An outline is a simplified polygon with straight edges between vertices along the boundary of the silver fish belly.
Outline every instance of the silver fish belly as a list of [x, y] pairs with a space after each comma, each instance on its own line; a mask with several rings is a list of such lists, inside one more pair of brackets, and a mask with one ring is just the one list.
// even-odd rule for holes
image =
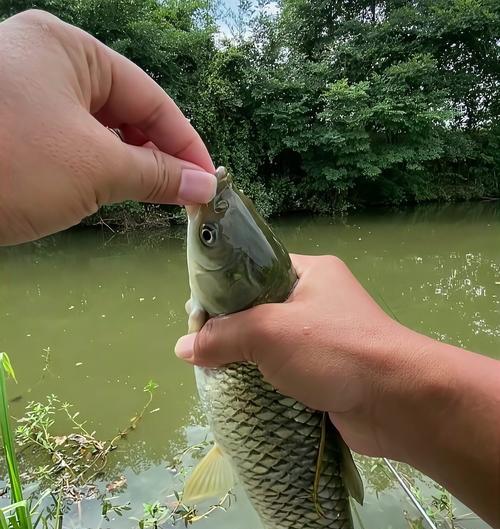
[[291, 398], [283, 396], [264, 380], [256, 366], [248, 363], [230, 365], [220, 369], [196, 369], [197, 385], [216, 441], [225, 454], [230, 457], [238, 477], [250, 500], [260, 517], [266, 529], [292, 529], [307, 528], [352, 529], [352, 522], [348, 494], [342, 478], [339, 448], [333, 437], [327, 437], [321, 464], [321, 472], [317, 487], [317, 501], [313, 496], [322, 427], [323, 414], [310, 409]]

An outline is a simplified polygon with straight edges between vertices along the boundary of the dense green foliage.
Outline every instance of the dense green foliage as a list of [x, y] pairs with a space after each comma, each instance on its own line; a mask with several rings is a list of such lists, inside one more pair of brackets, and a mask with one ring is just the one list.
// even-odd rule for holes
[[274, 2], [242, 0], [238, 16], [231, 19], [232, 38], [221, 37], [218, 27], [221, 17], [219, 7], [208, 0], [0, 0], [0, 15], [7, 15], [31, 7], [43, 8], [87, 30], [140, 65], [170, 93], [206, 140], [216, 164], [228, 165], [266, 214], [302, 209], [323, 212], [339, 211], [351, 205], [380, 204], [492, 197], [500, 195], [500, 2], [496, 0], [285, 0]]

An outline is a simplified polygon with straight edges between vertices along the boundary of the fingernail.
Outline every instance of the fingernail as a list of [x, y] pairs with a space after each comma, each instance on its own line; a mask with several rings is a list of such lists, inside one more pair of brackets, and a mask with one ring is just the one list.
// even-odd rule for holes
[[217, 186], [217, 180], [215, 175], [202, 171], [191, 169], [183, 169], [181, 175], [181, 181], [178, 192], [178, 198], [181, 203], [183, 202], [191, 204], [205, 204], [214, 198]]
[[175, 348], [175, 354], [181, 359], [186, 360], [190, 360], [193, 356], [194, 345], [196, 337], [196, 332], [188, 335], [182, 336], [177, 342]]

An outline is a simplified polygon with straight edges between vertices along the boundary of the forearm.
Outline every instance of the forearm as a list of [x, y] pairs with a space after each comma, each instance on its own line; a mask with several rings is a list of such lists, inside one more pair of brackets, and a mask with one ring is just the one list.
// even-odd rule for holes
[[387, 413], [390, 451], [394, 458], [409, 463], [440, 483], [493, 526], [500, 527], [500, 362], [433, 340], [412, 332], [406, 339], [408, 365], [404, 366], [405, 374], [397, 384], [399, 396], [391, 404], [394, 413]]

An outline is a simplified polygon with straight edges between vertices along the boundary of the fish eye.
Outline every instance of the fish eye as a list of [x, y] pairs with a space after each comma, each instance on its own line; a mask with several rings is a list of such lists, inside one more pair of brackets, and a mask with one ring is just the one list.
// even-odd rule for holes
[[216, 243], [218, 231], [216, 226], [212, 224], [203, 224], [200, 231], [200, 236], [203, 243], [207, 246], [212, 246]]

